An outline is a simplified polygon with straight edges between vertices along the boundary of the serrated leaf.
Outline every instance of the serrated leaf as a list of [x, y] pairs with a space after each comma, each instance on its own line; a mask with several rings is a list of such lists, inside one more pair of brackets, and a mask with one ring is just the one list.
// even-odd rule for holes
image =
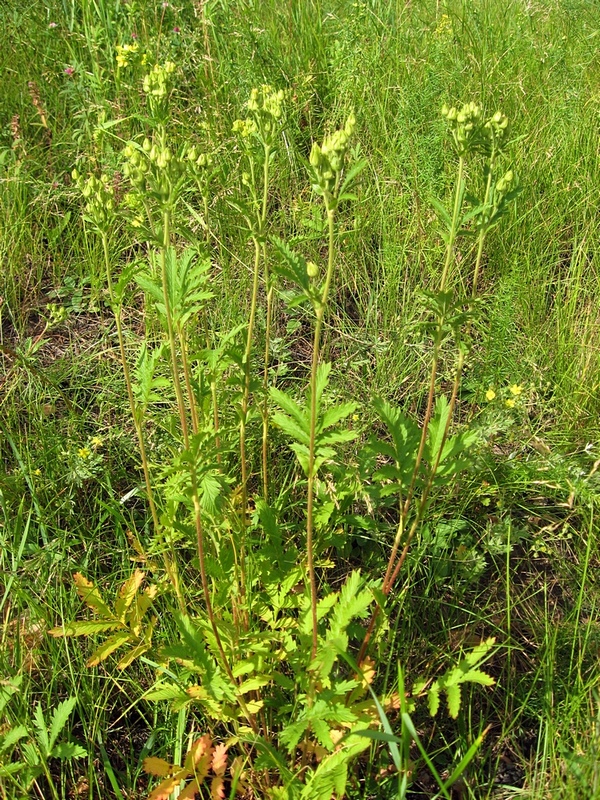
[[150, 649], [150, 644], [143, 642], [124, 655], [122, 659], [118, 662], [117, 667], [118, 669], [122, 670], [128, 667], [132, 662]]
[[458, 683], [444, 687], [446, 695], [449, 714], [453, 719], [457, 718], [460, 709], [461, 701], [461, 687], [459, 683]]
[[438, 199], [432, 196], [430, 199], [430, 203], [434, 208], [437, 214], [439, 219], [444, 223], [448, 230], [451, 230], [452, 226], [452, 219], [449, 213], [443, 203]]
[[315, 388], [317, 410], [320, 409], [323, 393], [328, 384], [332, 364], [329, 362], [323, 362], [318, 366], [316, 375]]
[[131, 632], [124, 630], [126, 631], [120, 631], [110, 637], [99, 647], [95, 650], [86, 663], [86, 667], [94, 667], [100, 663], [116, 650], [131, 640]]
[[309, 434], [292, 419], [281, 412], [275, 412], [272, 417], [272, 423], [297, 442], [304, 446], [308, 446], [310, 439]]
[[119, 592], [118, 598], [115, 604], [115, 616], [122, 622], [124, 622], [126, 613], [133, 601], [145, 577], [145, 573], [141, 570], [137, 569], [133, 573], [122, 586]]
[[90, 635], [116, 629], [123, 626], [117, 619], [111, 622], [97, 621], [91, 621], [73, 622], [60, 627], [53, 628], [48, 631], [49, 634], [56, 637], [67, 636], [77, 636]]
[[44, 756], [48, 756], [50, 749], [50, 743], [48, 731], [41, 705], [38, 701], [33, 714], [33, 720], [36, 730], [36, 737]]
[[491, 686], [495, 684], [495, 679], [478, 669], [470, 669], [462, 674], [461, 682], [469, 682], [487, 686]]
[[464, 661], [471, 666], [475, 665], [483, 659], [494, 645], [496, 641], [496, 637], [491, 637], [477, 645], [464, 655]]
[[445, 434], [446, 428], [450, 413], [450, 408], [447, 398], [442, 394], [437, 400], [435, 407], [434, 413], [430, 421], [427, 435], [428, 459], [431, 465], [435, 464], [438, 455], [440, 451]]
[[354, 402], [347, 402], [333, 407], [327, 410], [320, 421], [318, 426], [320, 431], [325, 430], [351, 415], [358, 409], [359, 404]]
[[166, 777], [179, 768], [175, 765], [173, 765], [161, 758], [155, 757], [146, 757], [143, 762], [143, 768], [146, 773], [158, 777]]
[[0, 753], [4, 752], [14, 747], [17, 742], [28, 736], [28, 730], [22, 725], [18, 725], [6, 732], [4, 735], [0, 736]]
[[52, 751], [51, 757], [65, 761], [77, 758], [84, 758], [88, 756], [87, 750], [80, 745], [70, 742], [64, 742], [55, 746]]
[[157, 786], [150, 795], [148, 800], [168, 800], [174, 789], [179, 786], [181, 780], [187, 778], [188, 773], [184, 770], [171, 777], [166, 779]]
[[271, 387], [270, 392], [271, 399], [280, 406], [287, 415], [294, 420], [298, 427], [304, 430], [308, 436], [309, 430], [309, 420], [306, 412], [291, 396], [275, 387]]
[[106, 619], [113, 619], [114, 615], [103, 599], [99, 591], [92, 582], [88, 581], [81, 573], [75, 573], [73, 577], [77, 591], [82, 601], [96, 612], [102, 617]]
[[263, 676], [255, 676], [244, 681], [238, 688], [236, 693], [243, 696], [249, 692], [257, 690], [267, 685], [271, 682], [271, 678]]
[[49, 743], [48, 750], [52, 749], [74, 708], [76, 703], [76, 697], [71, 697], [60, 703], [55, 709], [53, 713], [49, 733]]
[[432, 717], [436, 716], [438, 712], [440, 703], [439, 686], [435, 682], [430, 688], [427, 693], [427, 699], [429, 712]]

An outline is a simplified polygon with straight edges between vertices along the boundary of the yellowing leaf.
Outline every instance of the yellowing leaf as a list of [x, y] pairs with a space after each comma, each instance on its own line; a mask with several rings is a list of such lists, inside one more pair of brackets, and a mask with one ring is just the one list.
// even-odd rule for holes
[[75, 622], [48, 630], [49, 634], [56, 637], [67, 636], [80, 636], [103, 632], [116, 629], [122, 626], [117, 620], [112, 622], [108, 621], [94, 620], [89, 621]]
[[115, 604], [115, 616], [123, 622], [125, 621], [125, 615], [127, 610], [132, 603], [138, 591], [145, 576], [143, 571], [136, 569], [120, 589], [118, 598]]
[[168, 800], [174, 789], [179, 786], [181, 780], [188, 776], [184, 770], [160, 783], [149, 796], [148, 800]]
[[86, 663], [87, 668], [95, 666], [107, 658], [110, 654], [130, 640], [130, 633], [127, 631], [120, 631], [107, 639], [91, 656]]
[[205, 734], [194, 742], [191, 747], [186, 756], [184, 767], [190, 774], [193, 773], [197, 780], [203, 780], [209, 772], [210, 765], [212, 758], [212, 741], [209, 734]]
[[83, 602], [98, 613], [102, 617], [106, 619], [113, 619], [114, 615], [106, 604], [97, 588], [80, 573], [75, 573], [73, 577], [78, 594]]
[[227, 751], [227, 746], [224, 744], [220, 744], [215, 747], [212, 760], [212, 770], [215, 775], [221, 775], [225, 772], [228, 760]]
[[143, 764], [143, 768], [146, 773], [159, 777], [164, 777], [168, 776], [179, 768], [175, 765], [169, 764], [166, 760], [155, 757], [149, 757], [144, 759]]
[[182, 791], [179, 796], [179, 800], [193, 800], [200, 791], [199, 784], [197, 780], [193, 780]]
[[222, 776], [215, 776], [211, 782], [211, 796], [212, 800], [224, 800], [225, 794], [224, 780]]
[[146, 643], [142, 643], [128, 652], [117, 664], [117, 668], [121, 670], [126, 668], [137, 658], [142, 655], [149, 650], [150, 644]]

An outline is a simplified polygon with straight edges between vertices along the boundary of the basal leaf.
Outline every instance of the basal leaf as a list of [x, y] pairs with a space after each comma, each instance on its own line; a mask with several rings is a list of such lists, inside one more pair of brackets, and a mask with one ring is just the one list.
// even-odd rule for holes
[[48, 630], [49, 634], [56, 637], [65, 636], [77, 636], [90, 635], [116, 629], [122, 627], [122, 623], [117, 620], [107, 622], [99, 620], [75, 622], [67, 624], [62, 627], [58, 627]]
[[70, 716], [76, 704], [76, 697], [70, 697], [58, 705], [53, 712], [49, 732], [49, 749], [52, 749]]
[[450, 715], [453, 719], [457, 718], [460, 709], [461, 701], [461, 687], [459, 683], [444, 687], [447, 699], [448, 709]]
[[125, 615], [127, 610], [133, 601], [144, 579], [145, 574], [142, 570], [136, 569], [133, 573], [122, 586], [119, 592], [118, 598], [115, 604], [115, 615], [121, 622], [125, 622]]
[[88, 756], [87, 750], [78, 744], [71, 742], [64, 742], [57, 745], [52, 751], [51, 756], [59, 759], [65, 761], [71, 760], [77, 758], [84, 758]]
[[106, 619], [114, 619], [113, 613], [103, 599], [98, 589], [80, 573], [75, 573], [73, 577], [77, 591], [82, 601], [96, 612], [100, 616]]
[[123, 631], [120, 631], [107, 639], [91, 656], [86, 663], [86, 667], [92, 667], [97, 665], [104, 660], [117, 649], [131, 640], [131, 633], [127, 630]]

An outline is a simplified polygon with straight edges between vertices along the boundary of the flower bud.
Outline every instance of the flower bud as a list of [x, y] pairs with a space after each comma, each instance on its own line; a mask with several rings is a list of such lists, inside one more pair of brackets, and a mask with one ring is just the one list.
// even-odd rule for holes
[[310, 279], [313, 279], [317, 277], [319, 273], [319, 268], [313, 261], [308, 261], [306, 267], [307, 274]]

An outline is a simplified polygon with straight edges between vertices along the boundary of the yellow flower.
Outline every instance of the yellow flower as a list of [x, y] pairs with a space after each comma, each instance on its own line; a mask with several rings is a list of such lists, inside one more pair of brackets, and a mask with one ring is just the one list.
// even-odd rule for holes
[[34, 470], [33, 474], [37, 477], [41, 476], [41, 469], [38, 468]]
[[91, 438], [91, 442], [92, 446], [96, 449], [101, 447], [103, 446], [103, 442], [102, 438], [98, 436], [95, 436]]
[[515, 400], [513, 399], [508, 399], [505, 401], [505, 405], [509, 408], [514, 408], [515, 406]]
[[509, 391], [510, 391], [512, 395], [517, 396], [521, 394], [523, 389], [521, 385], [514, 384], [509, 387]]
[[486, 397], [487, 401], [491, 402], [495, 399], [496, 395], [495, 391], [491, 388], [489, 388], [486, 393], [485, 397]]
[[91, 450], [87, 447], [83, 447], [78, 450], [78, 456], [83, 459], [87, 459], [91, 454]]

